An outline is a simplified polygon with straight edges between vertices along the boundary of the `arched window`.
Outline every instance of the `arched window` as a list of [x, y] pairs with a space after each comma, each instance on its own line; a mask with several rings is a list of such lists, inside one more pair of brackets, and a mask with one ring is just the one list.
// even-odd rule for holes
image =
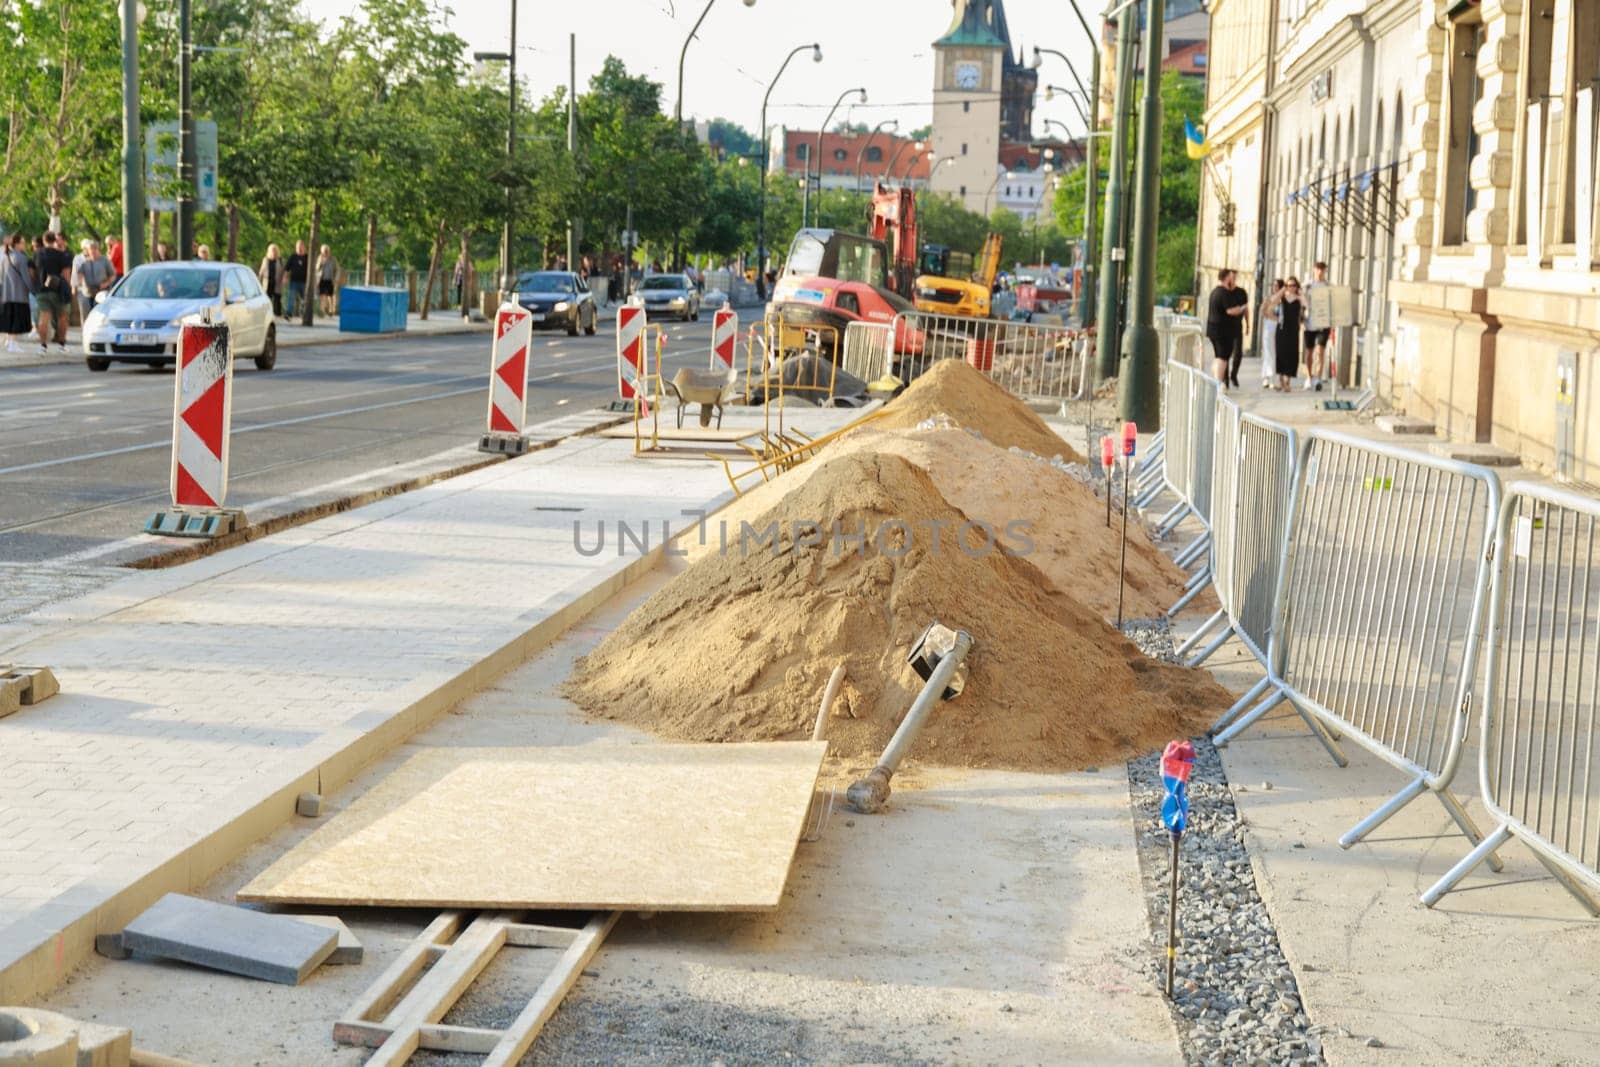
[[842, 148], [836, 148], [833, 154], [835, 161], [843, 161], [848, 158], [848, 154], [846, 150]]
[[875, 145], [868, 147], [865, 154], [865, 159], [869, 162], [875, 163], [882, 162], [884, 157], [882, 149]]

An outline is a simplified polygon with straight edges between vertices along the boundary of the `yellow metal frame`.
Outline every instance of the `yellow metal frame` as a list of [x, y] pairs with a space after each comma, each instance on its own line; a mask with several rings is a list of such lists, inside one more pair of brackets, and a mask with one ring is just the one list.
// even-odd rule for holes
[[782, 451], [773, 452], [769, 450], [765, 453], [743, 445], [755, 461], [752, 466], [736, 473], [726, 457], [707, 453], [707, 458], [715, 459], [722, 464], [726, 476], [736, 496], [742, 496], [746, 490], [740, 487], [740, 482], [757, 474], [766, 482], [812, 457], [829, 444], [846, 434], [884, 415], [886, 409], [880, 408], [837, 430], [818, 438], [811, 438], [796, 431], [801, 440]]

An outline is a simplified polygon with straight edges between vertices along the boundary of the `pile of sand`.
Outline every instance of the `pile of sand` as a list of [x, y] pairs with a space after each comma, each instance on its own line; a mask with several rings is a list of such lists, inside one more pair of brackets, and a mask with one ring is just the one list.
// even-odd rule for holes
[[[715, 742], [808, 737], [826, 678], [843, 661], [848, 678], [826, 731], [836, 755], [871, 758], [881, 750], [921, 685], [904, 658], [917, 637], [933, 619], [971, 632], [976, 641], [965, 694], [937, 709], [914, 748], [916, 758], [942, 765], [1064, 770], [1119, 761], [1201, 730], [1232, 699], [1204, 673], [1155, 663], [1080, 603], [1055, 589], [1026, 561], [958, 532], [965, 518], [946, 502], [928, 475], [899, 456], [857, 452], [819, 459], [811, 477], [756, 519], [755, 529], [777, 522], [776, 550], [751, 543], [701, 557], [645, 603], [579, 664], [565, 691], [585, 711], [675, 738]], [[932, 531], [943, 523], [936, 548]]]
[[1055, 433], [1027, 405], [961, 359], [940, 359], [884, 408], [884, 414], [869, 425], [880, 428], [911, 428], [939, 414], [945, 414], [957, 425], [974, 430], [1001, 448], [1017, 447], [1048, 459], [1058, 455], [1068, 462], [1083, 462], [1083, 457]]
[[[1016, 548], [1057, 589], [1066, 592], [1109, 621], [1117, 617], [1121, 516], [1116, 512], [1108, 529], [1104, 504], [1088, 486], [1044, 461], [1002, 449], [954, 427], [880, 430], [875, 422], [826, 448], [824, 459], [862, 451], [899, 455], [927, 472], [944, 499], [969, 518], [1003, 531], [1012, 523], [1025, 523], [1031, 549]], [[1140, 522], [1129, 522], [1124, 618], [1148, 618], [1160, 615], [1183, 594], [1186, 575], [1149, 540]], [[718, 550], [725, 530], [729, 539], [737, 539], [741, 522], [751, 522], [813, 476], [821, 467], [813, 460], [751, 490], [710, 519], [704, 545], [689, 542], [690, 559]]]

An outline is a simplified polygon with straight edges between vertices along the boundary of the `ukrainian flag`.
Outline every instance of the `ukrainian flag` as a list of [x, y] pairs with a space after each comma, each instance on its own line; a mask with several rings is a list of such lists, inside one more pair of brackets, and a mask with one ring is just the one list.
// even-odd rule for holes
[[1189, 118], [1185, 116], [1184, 123], [1184, 129], [1187, 154], [1190, 159], [1197, 160], [1205, 158], [1209, 152], [1209, 147], [1203, 134], [1192, 122]]

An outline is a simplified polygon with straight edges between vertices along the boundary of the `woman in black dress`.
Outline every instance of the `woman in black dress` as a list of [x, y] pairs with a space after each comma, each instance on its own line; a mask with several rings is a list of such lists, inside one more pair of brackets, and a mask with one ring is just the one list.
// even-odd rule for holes
[[1268, 308], [1268, 313], [1276, 322], [1274, 359], [1279, 391], [1289, 391], [1293, 377], [1297, 374], [1300, 361], [1299, 345], [1305, 307], [1298, 280], [1290, 276], [1282, 290], [1275, 294]]

